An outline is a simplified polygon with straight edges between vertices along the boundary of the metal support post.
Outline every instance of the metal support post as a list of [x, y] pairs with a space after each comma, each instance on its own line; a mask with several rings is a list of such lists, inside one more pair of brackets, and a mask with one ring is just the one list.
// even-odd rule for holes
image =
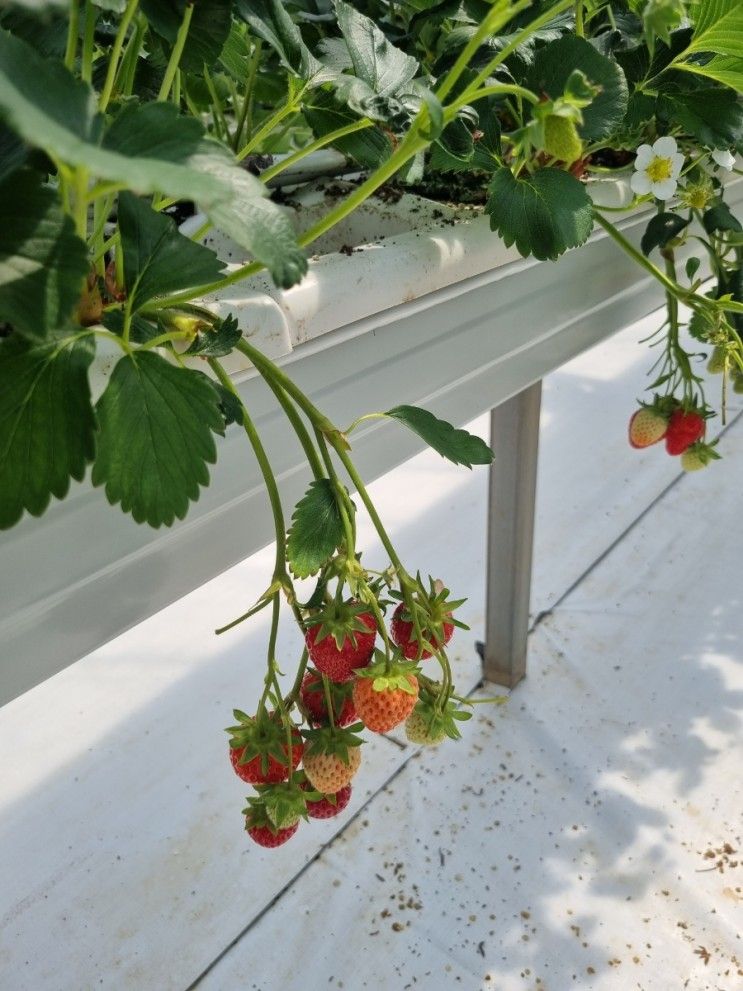
[[529, 616], [541, 397], [541, 380], [491, 410], [491, 444], [496, 455], [490, 474], [488, 510], [486, 620], [486, 639], [482, 652], [485, 680], [511, 688], [525, 677]]

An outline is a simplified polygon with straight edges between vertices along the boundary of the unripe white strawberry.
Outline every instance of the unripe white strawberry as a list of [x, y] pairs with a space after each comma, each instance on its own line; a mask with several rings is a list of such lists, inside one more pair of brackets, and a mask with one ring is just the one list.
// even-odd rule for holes
[[629, 442], [632, 447], [638, 449], [647, 447], [662, 440], [667, 430], [667, 419], [651, 408], [642, 407], [632, 415], [629, 424]]

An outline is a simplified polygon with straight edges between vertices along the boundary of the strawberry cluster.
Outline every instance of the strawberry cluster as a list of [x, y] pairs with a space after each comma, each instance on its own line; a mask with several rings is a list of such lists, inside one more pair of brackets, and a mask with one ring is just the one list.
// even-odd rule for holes
[[706, 467], [710, 461], [719, 458], [715, 448], [716, 441], [709, 444], [705, 443], [706, 421], [710, 414], [706, 407], [684, 406], [671, 397], [657, 398], [651, 405], [642, 405], [630, 418], [628, 432], [630, 445], [636, 449], [646, 448], [663, 440], [668, 454], [672, 456], [681, 456], [681, 466], [686, 471], [695, 471]]
[[[465, 600], [451, 601], [442, 583], [431, 581], [428, 590], [417, 580], [415, 589], [395, 590], [366, 585], [366, 602], [341, 597], [343, 583], [339, 580], [336, 595], [322, 602], [321, 607], [307, 608], [304, 623], [305, 646], [297, 689], [284, 699], [276, 684], [268, 685], [255, 716], [235, 709], [236, 724], [230, 728], [230, 759], [236, 775], [256, 789], [244, 810], [246, 831], [254, 842], [269, 849], [280, 846], [296, 835], [301, 819], [332, 819], [350, 805], [353, 780], [361, 765], [362, 732], [387, 733], [404, 723], [408, 740], [418, 745], [436, 745], [446, 737], [458, 738], [455, 720], [470, 718], [452, 698], [449, 667], [443, 650], [458, 623], [451, 612]], [[442, 685], [423, 675], [419, 664], [436, 655], [447, 674]], [[397, 599], [388, 632], [382, 616]], [[301, 726], [295, 722], [296, 713], [302, 718]]]

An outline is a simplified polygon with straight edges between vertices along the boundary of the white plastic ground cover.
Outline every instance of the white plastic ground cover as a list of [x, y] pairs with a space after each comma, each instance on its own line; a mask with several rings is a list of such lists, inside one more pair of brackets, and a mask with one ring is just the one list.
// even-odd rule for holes
[[[0, 752], [4, 753], [0, 800], [0, 988], [12, 991], [76, 991], [99, 987], [125, 991], [184, 991], [289, 884], [314, 907], [317, 887], [294, 879], [296, 870], [315, 856], [334, 830], [318, 823], [303, 827], [285, 856], [258, 851], [240, 832], [240, 815], [245, 791], [226, 763], [224, 733], [233, 704], [248, 708], [260, 682], [267, 629], [260, 617], [225, 638], [212, 637], [212, 626], [239, 613], [263, 588], [273, 558], [269, 547], [0, 710]], [[642, 389], [645, 354], [634, 342], [650, 329], [646, 321], [574, 361], [546, 381], [544, 405], [534, 599], [539, 610], [553, 604], [678, 474], [678, 462], [658, 449], [630, 452], [624, 436], [628, 401]], [[473, 629], [458, 636], [454, 658], [458, 684], [470, 689], [480, 676], [473, 642], [482, 635], [484, 559], [485, 473], [457, 469], [428, 452], [373, 485], [372, 492], [404, 558], [446, 578], [457, 593], [470, 596], [461, 614]], [[538, 676], [545, 640], [533, 640], [530, 674], [506, 712], [497, 712], [516, 732], [526, 691], [533, 714], [518, 733], [533, 734], [529, 752], [540, 747], [558, 703], [565, 726], [586, 715], [587, 699], [562, 679], [557, 685]], [[412, 753], [390, 740], [378, 740], [367, 756], [353, 803], [337, 824], [342, 829]], [[603, 601], [586, 609], [586, 621], [574, 643], [573, 663], [604, 676]], [[721, 541], [728, 502], [739, 489], [727, 463], [683, 484], [700, 486], [698, 499], [719, 505]], [[433, 924], [444, 909], [449, 925], [482, 911], [468, 903], [459, 881], [425, 906], [425, 925]], [[503, 794], [499, 815], [523, 868], [549, 840], [537, 830], [519, 841], [520, 824], [503, 816], [512, 806]], [[426, 958], [440, 960], [452, 987], [476, 987], [451, 946], [426, 948]], [[654, 619], [637, 656], [649, 666], [667, 649], [666, 623]], [[389, 929], [379, 946], [395, 954], [394, 966], [408, 968], [406, 934]], [[735, 573], [713, 545], [703, 567], [735, 587]], [[406, 843], [424, 842], [440, 856], [417, 822], [406, 825], [404, 805], [399, 824]], [[250, 984], [218, 969], [207, 987], [242, 991]], [[478, 819], [459, 835], [457, 850], [492, 834]], [[674, 542], [678, 520], [659, 520], [660, 503], [650, 518], [651, 527]], [[324, 955], [319, 966], [294, 991], [327, 985]], [[509, 748], [499, 732], [483, 746], [500, 761]], [[384, 560], [365, 523], [360, 529], [371, 562]], [[696, 677], [682, 688], [702, 713], [705, 702]], [[468, 744], [445, 751], [445, 766], [461, 763], [471, 748]], [[290, 624], [282, 626], [281, 643], [291, 657], [298, 644]], [[398, 893], [374, 879], [374, 905]], [[532, 983], [540, 991], [588, 986], [577, 982]], [[646, 939], [656, 944], [668, 938], [654, 917]], [[597, 740], [577, 722], [582, 748], [590, 754]], [[740, 654], [740, 628], [731, 617], [731, 649]], [[348, 991], [361, 986], [348, 970], [337, 974]], [[638, 984], [647, 991], [676, 991], [676, 984]], [[374, 812], [371, 805], [357, 820], [350, 835], [369, 832], [358, 824]], [[657, 596], [668, 583], [658, 574], [649, 585]], [[511, 964], [518, 960], [510, 937], [502, 943]], [[631, 683], [635, 696], [644, 693], [645, 674]], [[263, 991], [280, 986], [260, 971]], [[303, 914], [292, 930], [294, 940], [308, 923]], [[307, 961], [298, 951], [292, 958], [298, 974]], [[603, 380], [612, 366], [619, 377], [616, 386]], [[715, 775], [702, 783], [714, 800]], [[397, 976], [378, 987], [403, 988]], [[241, 946], [258, 953], [252, 934]], [[697, 572], [702, 554], [689, 545]], [[337, 893], [331, 880], [321, 902]], [[566, 795], [571, 785], [559, 777], [558, 785]], [[265, 918], [282, 911], [283, 897]], [[702, 602], [699, 628], [708, 622]], [[423, 985], [447, 991], [447, 983]], [[622, 817], [633, 808], [619, 804]]]
[[[597, 991], [735, 991], [743, 986], [743, 660], [739, 570], [738, 494], [743, 484], [743, 421], [726, 436], [730, 457], [715, 476], [685, 477], [531, 636], [530, 675], [506, 706], [464, 726], [461, 746], [416, 754], [267, 914], [259, 918], [195, 986], [200, 991], [272, 991], [276, 988], [411, 988], [554, 991], [575, 987]], [[715, 504], [718, 526], [709, 519], [709, 504]]]

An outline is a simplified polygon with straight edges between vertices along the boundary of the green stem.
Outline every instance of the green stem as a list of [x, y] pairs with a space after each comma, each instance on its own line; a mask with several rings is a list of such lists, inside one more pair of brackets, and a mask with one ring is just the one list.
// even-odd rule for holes
[[285, 550], [286, 530], [282, 505], [276, 479], [261, 440], [246, 407], [232, 381], [219, 361], [210, 357], [209, 364], [221, 383], [237, 400], [240, 404], [243, 422], [243, 427], [255, 454], [267, 491], [273, 516], [276, 540], [276, 548], [274, 577], [283, 581], [286, 577], [286, 561]]
[[497, 2], [481, 23], [467, 44], [464, 48], [436, 91], [436, 96], [441, 102], [449, 94], [463, 73], [470, 65], [479, 48], [487, 39], [502, 29], [514, 15], [530, 6], [532, 0], [520, 0], [516, 3]]
[[91, 0], [85, 0], [85, 13], [83, 39], [82, 53], [81, 58], [81, 78], [87, 82], [91, 82], [94, 45], [94, 36], [97, 13], [97, 10]]
[[575, 35], [582, 38], [585, 36], [585, 30], [584, 9], [583, 0], [578, 0], [575, 4]]
[[204, 64], [203, 74], [212, 102], [212, 115], [213, 121], [225, 141], [229, 141], [229, 128], [226, 119], [222, 102], [218, 94], [210, 73], [208, 67]]
[[261, 143], [275, 128], [278, 124], [288, 116], [296, 112], [299, 106], [301, 93], [291, 97], [281, 108], [268, 118], [258, 130], [237, 153], [236, 158], [238, 162], [242, 160], [255, 149], [259, 147]]
[[255, 367], [265, 379], [274, 381], [281, 389], [295, 400], [308, 417], [314, 426], [324, 433], [328, 433], [334, 430], [334, 426], [282, 370], [246, 340], [237, 341], [236, 348], [252, 361]]
[[65, 55], [64, 60], [66, 68], [73, 70], [75, 62], [79, 35], [79, 0], [71, 0], [70, 7], [70, 14]]
[[120, 22], [109, 58], [108, 69], [103, 89], [100, 97], [99, 106], [100, 111], [104, 112], [107, 108], [112, 95], [121, 53], [129, 26], [136, 12], [139, 0], [128, 0]]
[[325, 701], [328, 715], [328, 719], [332, 730], [335, 730], [335, 719], [332, 702], [332, 699], [329, 680], [327, 674], [321, 674]]
[[87, 240], [87, 232], [88, 198], [87, 198], [89, 175], [88, 170], [81, 167], [75, 170], [74, 179], [75, 224], [77, 233], [83, 240]]
[[163, 80], [157, 97], [157, 101], [167, 101], [179, 64], [185, 45], [194, 11], [195, 0], [187, 1], [182, 21], [177, 33], [174, 45], [168, 62]]
[[364, 118], [329, 133], [318, 139], [262, 172], [260, 178], [266, 184], [273, 178], [310, 154], [348, 135], [373, 126], [374, 121]]
[[241, 113], [234, 136], [234, 150], [239, 149], [243, 133], [247, 129], [247, 138], [250, 139], [252, 130], [252, 112], [254, 101], [254, 87], [260, 62], [262, 44], [261, 39], [256, 39], [250, 61], [244, 90], [245, 96]]
[[355, 467], [338, 437], [331, 435], [328, 439], [343, 465], [359, 495], [385, 548], [401, 582], [407, 581], [408, 576], [395, 550], [364, 484]]
[[535, 105], [539, 102], [539, 97], [530, 91], [518, 85], [503, 83], [484, 87], [476, 92], [470, 93], [465, 97], [457, 100], [446, 109], [445, 120], [452, 120], [456, 115], [457, 111], [466, 105], [471, 104], [485, 97], [496, 95], [516, 95]]
[[289, 695], [285, 698], [284, 703], [287, 709], [294, 705], [298, 698], [302, 683], [309, 659], [306, 646], [302, 653], [295, 680]]
[[593, 212], [594, 219], [625, 252], [643, 268], [663, 285], [667, 292], [671, 293], [677, 298], [684, 298], [689, 295], [684, 289], [666, 275], [627, 240], [617, 227], [604, 217], [594, 207]]
[[301, 419], [296, 408], [283, 388], [271, 378], [263, 378], [271, 390], [282, 408], [299, 440], [311, 469], [314, 478], [318, 480], [325, 477], [322, 463], [308, 431]]
[[[462, 97], [468, 96], [479, 89], [493, 73], [517, 48], [531, 37], [535, 32], [543, 27], [557, 15], [572, 6], [575, 0], [561, 0], [556, 4], [552, 5], [515, 35], [509, 43], [504, 46], [478, 74], [467, 87]], [[511, 8], [507, 20], [515, 14], [531, 4], [517, 3]]]
[[272, 601], [272, 616], [269, 640], [267, 651], [267, 670], [264, 682], [264, 690], [258, 705], [258, 711], [265, 710], [267, 697], [275, 678], [275, 654], [278, 631], [278, 626], [280, 615], [280, 600], [277, 594]]
[[235, 346], [251, 360], [256, 368], [266, 380], [272, 379], [297, 402], [319, 432], [323, 434], [336, 452], [363, 501], [401, 581], [407, 580], [407, 574], [399, 559], [370, 498], [363, 482], [346, 452], [345, 447], [346, 443], [341, 434], [328, 419], [294, 383], [282, 370], [246, 341], [242, 340]]
[[133, 92], [139, 56], [147, 26], [146, 18], [140, 15], [136, 20], [135, 27], [128, 41], [117, 76], [117, 90], [123, 95], [129, 95]]

